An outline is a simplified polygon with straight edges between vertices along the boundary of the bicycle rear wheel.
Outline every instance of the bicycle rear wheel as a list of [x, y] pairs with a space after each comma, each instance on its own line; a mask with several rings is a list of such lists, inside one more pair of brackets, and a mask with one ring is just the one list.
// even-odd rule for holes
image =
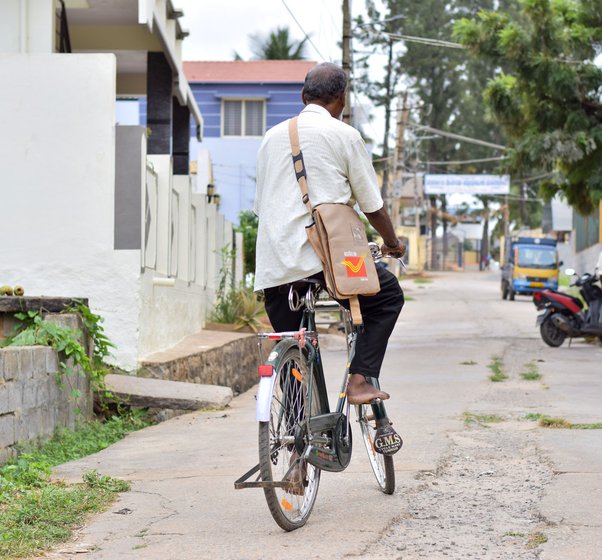
[[[321, 471], [312, 465], [297, 460], [303, 455], [303, 450], [295, 448], [295, 436], [299, 442], [299, 427], [309, 417], [320, 413], [320, 409], [315, 380], [311, 379], [306, 356], [301, 357], [297, 345], [283, 351], [274, 364], [274, 382], [271, 400], [269, 422], [259, 422], [259, 457], [261, 477], [263, 481], [281, 481], [287, 478], [291, 483], [289, 487], [264, 488], [265, 497], [274, 520], [284, 530], [291, 531], [303, 526], [311, 514], [318, 491]], [[295, 462], [293, 472], [287, 473]], [[274, 352], [278, 352], [279, 344], [274, 348]]]
[[385, 455], [376, 452], [374, 445], [375, 435], [377, 430], [375, 417], [371, 405], [364, 404], [356, 406], [356, 412], [362, 436], [371, 466], [381, 491], [388, 495], [393, 494], [395, 487], [395, 475], [393, 457], [389, 455]]

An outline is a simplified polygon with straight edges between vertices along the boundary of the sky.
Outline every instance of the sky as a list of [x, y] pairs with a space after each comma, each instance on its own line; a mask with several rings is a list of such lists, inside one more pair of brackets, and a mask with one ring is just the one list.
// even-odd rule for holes
[[[320, 62], [326, 61], [340, 64], [342, 56], [340, 44], [342, 37], [342, 0], [263, 0], [257, 3], [246, 0], [222, 0], [210, 2], [199, 0], [174, 0], [174, 5], [183, 9], [184, 15], [180, 20], [182, 27], [191, 33], [183, 42], [183, 60], [233, 60], [235, 50], [245, 61], [252, 57], [249, 42], [249, 34], [266, 35], [277, 27], [288, 27], [293, 40], [302, 40], [306, 32], [310, 38], [306, 47], [306, 58]], [[373, 118], [365, 132], [380, 143], [384, 134], [384, 115], [382, 111], [361, 107], [362, 118], [367, 118], [370, 112]], [[352, 19], [364, 12], [364, 0], [350, 0]], [[383, 53], [383, 65], [386, 60]]]
[[[278, 27], [288, 26], [293, 39], [300, 40], [305, 36], [294, 18], [308, 35], [315, 46], [308, 44], [306, 54], [309, 60], [336, 62], [341, 60], [341, 51], [337, 44], [341, 40], [342, 16], [342, 0], [263, 0], [259, 2], [252, 2], [248, 0], [223, 0], [213, 1], [191, 0], [174, 0], [174, 4], [184, 10], [184, 16], [180, 19], [181, 25], [191, 33], [183, 42], [183, 55], [185, 60], [233, 60], [235, 50], [246, 60], [251, 58], [248, 38], [250, 34], [266, 34]], [[363, 7], [363, 1], [357, 1], [352, 4], [353, 15]]]

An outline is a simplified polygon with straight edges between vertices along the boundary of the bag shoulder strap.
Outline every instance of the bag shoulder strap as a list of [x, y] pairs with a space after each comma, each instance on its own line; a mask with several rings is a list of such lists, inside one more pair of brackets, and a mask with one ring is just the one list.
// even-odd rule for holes
[[303, 157], [300, 146], [298, 131], [298, 117], [294, 117], [289, 120], [289, 137], [291, 145], [292, 158], [296, 177], [299, 184], [302, 195], [302, 200], [311, 216], [313, 208], [309, 200], [307, 177]]

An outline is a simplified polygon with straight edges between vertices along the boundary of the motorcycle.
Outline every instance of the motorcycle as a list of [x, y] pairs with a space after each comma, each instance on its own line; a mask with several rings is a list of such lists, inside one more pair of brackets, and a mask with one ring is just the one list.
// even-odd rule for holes
[[602, 341], [602, 289], [600, 285], [600, 278], [597, 267], [595, 274], [585, 273], [579, 277], [573, 269], [568, 269], [564, 272], [572, 278], [571, 286], [577, 286], [586, 306], [581, 299], [555, 290], [544, 290], [533, 294], [533, 302], [537, 309], [543, 312], [538, 315], [536, 323], [540, 330], [541, 337], [546, 344], [552, 347], [558, 347], [562, 345], [568, 335], [569, 338], [596, 336]]

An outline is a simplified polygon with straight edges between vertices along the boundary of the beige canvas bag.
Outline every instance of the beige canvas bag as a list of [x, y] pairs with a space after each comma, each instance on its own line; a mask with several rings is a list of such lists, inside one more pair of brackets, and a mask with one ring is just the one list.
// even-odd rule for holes
[[361, 323], [357, 295], [374, 295], [380, 291], [380, 285], [374, 261], [370, 252], [364, 225], [356, 211], [347, 204], [333, 203], [326, 203], [313, 207], [309, 201], [307, 177], [299, 142], [297, 116], [289, 121], [289, 134], [294, 167], [302, 195], [302, 199], [314, 221], [306, 230], [310, 243], [322, 262], [328, 292], [335, 299], [350, 299], [354, 323]]

